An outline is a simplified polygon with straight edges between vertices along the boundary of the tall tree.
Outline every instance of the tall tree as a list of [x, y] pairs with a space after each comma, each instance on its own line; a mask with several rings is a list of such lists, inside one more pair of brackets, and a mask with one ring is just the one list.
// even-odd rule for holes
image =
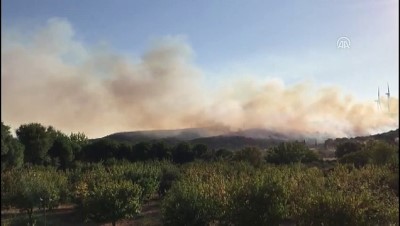
[[35, 164], [41, 164], [45, 163], [48, 159], [47, 158], [47, 154], [52, 144], [51, 137], [44, 126], [38, 123], [31, 123], [22, 125], [18, 128], [16, 132], [17, 136], [20, 141], [25, 147], [24, 155], [25, 157], [25, 161]]
[[285, 142], [273, 147], [267, 152], [266, 161], [271, 163], [280, 164], [286, 164], [302, 162], [310, 162], [318, 160], [318, 155], [308, 148], [304, 143], [300, 142]]
[[55, 139], [52, 146], [49, 151], [48, 153], [50, 157], [55, 158], [59, 160], [60, 166], [62, 169], [66, 169], [70, 165], [74, 158], [72, 143], [69, 139], [69, 137], [65, 135], [60, 135], [55, 138]]
[[203, 158], [206, 153], [207, 153], [208, 149], [207, 145], [203, 144], [195, 144], [193, 148], [193, 152], [194, 152], [196, 158]]
[[190, 162], [194, 160], [194, 154], [188, 142], [179, 142], [175, 147], [172, 153], [172, 157], [174, 162], [179, 163], [183, 163]]
[[169, 147], [163, 141], [159, 141], [152, 144], [150, 150], [150, 155], [152, 159], [159, 159], [157, 160], [170, 159], [171, 157], [171, 153]]
[[142, 141], [144, 142], [140, 142], [134, 145], [133, 150], [133, 159], [136, 160], [142, 161], [150, 159], [150, 147], [151, 149], [150, 143]]
[[239, 161], [246, 161], [255, 166], [260, 166], [263, 162], [262, 154], [258, 147], [247, 147], [243, 149], [234, 153], [233, 159]]
[[339, 158], [343, 157], [345, 155], [353, 152], [357, 152], [363, 149], [363, 145], [360, 143], [356, 141], [345, 141], [341, 143], [337, 146], [335, 153], [336, 157]]
[[69, 137], [72, 146], [74, 157], [75, 155], [75, 159], [80, 160], [82, 160], [83, 156], [82, 155], [82, 151], [83, 147], [89, 144], [89, 140], [87, 136], [83, 133], [81, 132], [77, 132], [79, 133], [71, 133]]
[[82, 151], [84, 161], [94, 162], [98, 162], [102, 160], [104, 161], [108, 159], [116, 157], [116, 155], [118, 151], [119, 146], [117, 142], [113, 140], [107, 139], [102, 139], [95, 141], [85, 146], [84, 147]]
[[17, 168], [21, 166], [22, 166], [23, 162], [24, 155], [23, 150], [24, 152], [24, 147], [16, 138], [12, 137], [10, 130], [10, 127], [5, 125], [2, 121], [1, 124], [1, 170], [3, 171], [4, 169], [11, 168]]
[[221, 148], [222, 149], [218, 149], [215, 154], [215, 157], [220, 160], [228, 160], [232, 159], [233, 155], [233, 152], [229, 150]]

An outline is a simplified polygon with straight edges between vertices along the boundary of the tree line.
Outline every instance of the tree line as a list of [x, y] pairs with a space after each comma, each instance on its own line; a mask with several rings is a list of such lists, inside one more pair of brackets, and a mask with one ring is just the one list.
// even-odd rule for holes
[[308, 149], [306, 145], [301, 142], [295, 142], [285, 143], [272, 147], [265, 152], [256, 147], [247, 147], [235, 152], [227, 149], [211, 149], [205, 144], [199, 143], [193, 145], [187, 142], [183, 141], [171, 146], [162, 141], [148, 142], [139, 142], [135, 144], [117, 141], [105, 138], [93, 140], [90, 140], [85, 134], [80, 132], [67, 135], [51, 126], [46, 127], [38, 123], [31, 123], [22, 125], [16, 129], [16, 137], [13, 137], [9, 127], [2, 122], [1, 132], [2, 158], [2, 170], [13, 168], [18, 168], [24, 165], [36, 165], [53, 166], [64, 170], [69, 168], [73, 168], [80, 164], [89, 162], [94, 163], [98, 162], [109, 163], [121, 160], [133, 162], [137, 161], [166, 160], [179, 164], [190, 162], [197, 160], [208, 161], [240, 161], [244, 160], [250, 162], [254, 165], [259, 165], [264, 162], [277, 163], [306, 162], [318, 161], [319, 157], [317, 154]]

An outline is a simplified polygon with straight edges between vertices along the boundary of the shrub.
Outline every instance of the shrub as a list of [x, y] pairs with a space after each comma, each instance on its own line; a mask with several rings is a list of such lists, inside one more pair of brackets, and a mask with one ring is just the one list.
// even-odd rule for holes
[[[10, 205], [24, 211], [28, 214], [30, 225], [33, 225], [33, 210], [38, 207], [51, 208], [49, 209], [56, 207], [60, 202], [65, 201], [67, 184], [67, 179], [65, 175], [50, 168], [42, 169], [35, 168], [31, 169], [27, 169], [11, 172], [4, 177], [12, 176], [12, 178], [6, 178], [7, 184], [3, 185], [5, 190], [3, 194], [6, 202]], [[3, 181], [3, 174], [2, 179]]]
[[174, 182], [178, 180], [181, 176], [181, 175], [179, 170], [180, 169], [174, 166], [169, 166], [171, 167], [164, 167], [162, 170], [160, 182], [158, 190], [158, 194], [163, 197], [166, 193], [171, 187]]
[[234, 225], [278, 225], [287, 215], [288, 206], [287, 205], [289, 194], [287, 189], [284, 185], [279, 175], [275, 174], [258, 174], [248, 179], [234, 184], [229, 191], [230, 195], [228, 206], [228, 212], [227, 221]]
[[100, 183], [95, 187], [87, 192], [83, 199], [83, 210], [88, 218], [96, 222], [106, 222], [111, 221], [113, 226], [114, 226], [119, 219], [132, 217], [139, 213], [140, 209], [140, 200], [142, 189], [138, 185], [128, 181], [123, 181], [107, 180], [107, 181]]

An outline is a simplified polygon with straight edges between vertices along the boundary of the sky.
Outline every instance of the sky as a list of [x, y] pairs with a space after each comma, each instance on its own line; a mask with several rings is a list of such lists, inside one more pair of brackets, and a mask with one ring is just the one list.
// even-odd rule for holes
[[[315, 131], [319, 129], [341, 135], [368, 133], [398, 126], [398, 105], [399, 61], [398, 44], [398, 1], [392, 0], [335, 1], [321, 0], [298, 1], [230, 0], [179, 1], [111, 0], [84, 1], [70, 0], [2, 0], [2, 121], [15, 128], [21, 124], [36, 121], [57, 127], [64, 131], [83, 131], [93, 138], [121, 130], [158, 129], [198, 126], [223, 125], [235, 128], [261, 126], [290, 130], [292, 125], [295, 130]], [[386, 108], [386, 95], [388, 83], [393, 103], [389, 114], [382, 115]], [[350, 39], [350, 48], [338, 48], [337, 41], [341, 36]], [[381, 111], [376, 104], [378, 86], [381, 94]], [[324, 99], [336, 108], [320, 105]], [[282, 123], [264, 123], [271, 118]], [[326, 121], [334, 125], [320, 127]], [[294, 120], [302, 123], [293, 126]]]

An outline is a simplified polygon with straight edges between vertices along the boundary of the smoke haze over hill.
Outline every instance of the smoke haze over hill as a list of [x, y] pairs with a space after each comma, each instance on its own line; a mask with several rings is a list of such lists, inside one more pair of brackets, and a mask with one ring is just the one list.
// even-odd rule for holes
[[182, 37], [165, 37], [154, 43], [148, 51], [136, 60], [115, 52], [103, 45], [87, 46], [82, 42], [76, 40], [73, 28], [65, 19], [50, 19], [46, 26], [39, 28], [29, 35], [17, 30], [4, 31], [2, 43], [2, 121], [16, 128], [23, 123], [38, 122], [49, 125], [66, 132], [82, 131], [90, 137], [100, 137], [114, 132], [153, 129], [169, 129], [195, 127], [228, 127], [233, 130], [253, 128], [266, 128], [284, 133], [326, 133], [335, 136], [350, 136], [374, 133], [398, 127], [398, 97], [390, 97], [390, 114], [386, 111], [387, 99], [382, 97], [381, 102], [383, 110], [379, 111], [373, 101], [362, 102], [351, 96], [344, 93], [337, 87], [316, 87], [310, 81], [287, 86], [278, 78], [261, 81], [251, 77], [226, 82], [222, 88], [212, 91], [204, 83], [203, 71], [193, 63], [193, 51]]

